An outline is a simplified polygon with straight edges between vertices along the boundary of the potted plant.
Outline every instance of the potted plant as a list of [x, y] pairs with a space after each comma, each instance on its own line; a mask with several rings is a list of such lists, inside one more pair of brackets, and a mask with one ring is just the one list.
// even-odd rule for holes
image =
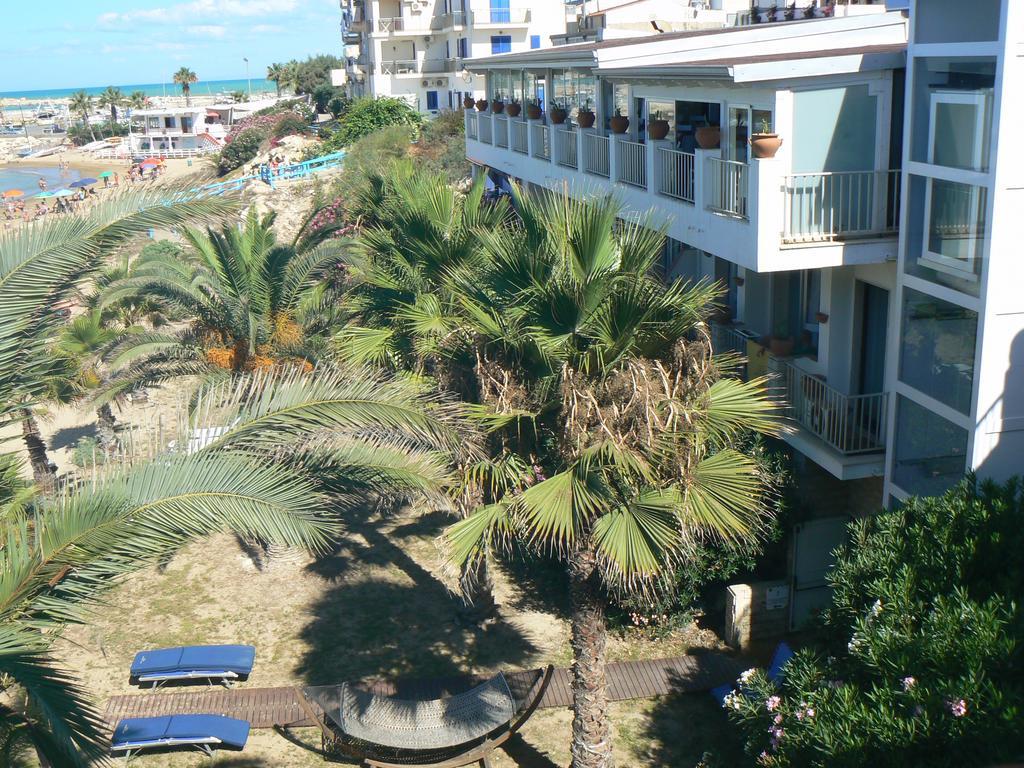
[[522, 108], [521, 104], [517, 100], [513, 99], [505, 108], [506, 114], [513, 118], [517, 117], [521, 114]]
[[776, 323], [774, 331], [768, 340], [769, 352], [776, 357], [787, 357], [792, 355], [795, 346], [795, 342], [792, 336], [789, 332], [788, 325], [784, 320]]
[[505, 108], [505, 103], [503, 98], [500, 93], [495, 93], [494, 97], [491, 103], [492, 112], [496, 114], [500, 114], [504, 112]]
[[463, 97], [463, 104], [464, 108], [468, 110], [473, 108], [475, 103], [472, 95], [468, 94]]
[[784, 20], [791, 21], [795, 19], [796, 9], [796, 5], [795, 1], [789, 4], [785, 7], [784, 14]]
[[697, 128], [695, 134], [695, 138], [698, 145], [701, 149], [715, 149], [719, 147], [721, 136], [720, 126], [716, 125], [704, 125]]
[[479, 112], [485, 112], [488, 107], [488, 103], [486, 99], [480, 99], [476, 101], [476, 107]]
[[593, 110], [590, 99], [587, 99], [582, 108], [578, 111], [577, 120], [581, 128], [592, 128], [596, 121], [596, 115]]
[[542, 112], [539, 102], [535, 99], [529, 101], [526, 107], [527, 118], [531, 120], [537, 120], [541, 118]]
[[762, 119], [761, 124], [761, 130], [754, 133], [749, 141], [754, 158], [765, 159], [769, 159], [774, 157], [782, 144], [782, 140], [777, 134], [772, 132], [767, 119]]
[[621, 110], [617, 107], [614, 116], [610, 120], [610, 126], [614, 134], [625, 134], [629, 127], [629, 119], [621, 115]]
[[568, 112], [562, 105], [554, 104], [550, 112], [551, 120], [553, 124], [560, 125], [564, 123], [568, 116]]
[[648, 131], [649, 135], [652, 140], [664, 140], [668, 134], [670, 126], [668, 121], [664, 119], [661, 111], [656, 111], [652, 117], [648, 122]]

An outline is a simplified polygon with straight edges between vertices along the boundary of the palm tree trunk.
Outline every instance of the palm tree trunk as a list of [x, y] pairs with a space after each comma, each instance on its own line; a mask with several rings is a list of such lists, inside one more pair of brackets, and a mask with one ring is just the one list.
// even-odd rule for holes
[[468, 561], [462, 567], [459, 581], [463, 605], [460, 611], [462, 618], [471, 624], [482, 624], [496, 614], [497, 607], [494, 595], [494, 584], [487, 558], [485, 555], [473, 561]]
[[86, 126], [89, 130], [90, 136], [93, 142], [97, 141], [96, 140], [95, 134], [89, 121], [89, 116], [88, 112], [83, 111], [83, 118]]
[[596, 566], [596, 557], [592, 551], [579, 551], [570, 558], [569, 568], [572, 609], [571, 642], [574, 657], [573, 666], [573, 715], [571, 751], [573, 768], [612, 768], [613, 762], [607, 710], [608, 705], [606, 683], [606, 647], [607, 635], [604, 598], [600, 589]]
[[37, 422], [31, 412], [26, 409], [22, 411], [22, 419], [23, 437], [33, 474], [34, 482], [42, 493], [50, 493], [56, 489], [56, 472], [48, 457], [46, 446], [41, 436]]
[[115, 432], [116, 420], [109, 403], [101, 406], [97, 409], [97, 435], [99, 444], [104, 453], [110, 453], [116, 445], [116, 436]]

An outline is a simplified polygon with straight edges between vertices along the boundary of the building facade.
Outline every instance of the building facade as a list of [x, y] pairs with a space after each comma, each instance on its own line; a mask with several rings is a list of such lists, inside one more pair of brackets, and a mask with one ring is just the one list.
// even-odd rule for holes
[[812, 517], [795, 536], [792, 569], [794, 621], [828, 598], [822, 575], [847, 519], [913, 495], [939, 494], [970, 471], [1001, 480], [1024, 469], [1024, 334], [1024, 262], [1011, 250], [1024, 224], [1014, 213], [1024, 195], [1024, 164], [1009, 153], [1009, 132], [1022, 106], [1009, 96], [1020, 83], [1024, 44], [1024, 3], [984, 0], [972, 6], [969, 21], [959, 0], [921, 0], [928, 13], [861, 6], [856, 14], [696, 31], [560, 46], [549, 50], [491, 56], [469, 63], [484, 78], [489, 100], [531, 106], [515, 118], [490, 110], [466, 113], [467, 156], [484, 173], [517, 180], [528, 188], [569, 189], [572, 194], [614, 194], [633, 212], [648, 212], [667, 233], [665, 277], [720, 280], [725, 295], [712, 334], [718, 347], [746, 357], [745, 376], [770, 374], [786, 401], [792, 429], [785, 438], [794, 450]]
[[458, 108], [466, 95], [479, 99], [484, 93], [484, 79], [465, 68], [465, 60], [505, 52], [519, 52], [551, 46], [550, 36], [565, 30], [565, 9], [561, 0], [342, 0], [342, 35], [346, 58], [346, 70], [334, 73], [334, 84], [348, 88], [350, 95], [391, 96], [405, 99], [424, 114]]

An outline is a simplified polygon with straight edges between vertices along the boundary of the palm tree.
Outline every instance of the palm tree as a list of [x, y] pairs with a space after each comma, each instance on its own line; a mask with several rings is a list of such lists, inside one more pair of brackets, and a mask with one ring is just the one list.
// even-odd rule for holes
[[281, 87], [291, 89], [294, 93], [298, 93], [302, 64], [294, 59], [283, 65], [283, 69], [281, 77], [279, 81]]
[[127, 105], [133, 109], [140, 109], [144, 108], [149, 100], [144, 91], [136, 90], [131, 93], [127, 98]]
[[283, 74], [284, 76], [285, 65], [278, 63], [274, 63], [267, 67], [267, 79], [275, 83], [276, 91], [276, 95], [280, 97]]
[[325, 287], [319, 281], [326, 268], [337, 262], [342, 242], [327, 239], [330, 229], [309, 236], [301, 232], [290, 244], [278, 245], [272, 229], [274, 214], [261, 217], [252, 208], [242, 228], [226, 225], [219, 230], [186, 229], [183, 234], [192, 251], [184, 258], [163, 253], [141, 258], [132, 268], [130, 276], [109, 285], [103, 293], [101, 308], [144, 296], [193, 321], [179, 331], [144, 333], [127, 336], [104, 355], [115, 374], [98, 402], [103, 402], [127, 391], [182, 376], [201, 374], [217, 377], [282, 364], [308, 364], [317, 357], [316, 339], [307, 333], [302, 321], [316, 316]]
[[560, 556], [568, 571], [572, 604], [573, 691], [574, 705], [572, 757], [573, 768], [603, 768], [612, 764], [605, 681], [605, 608], [609, 593], [650, 595], [669, 566], [687, 555], [688, 543], [705, 536], [735, 541], [758, 533], [765, 513], [763, 486], [756, 461], [730, 447], [745, 431], [774, 432], [778, 426], [762, 380], [745, 383], [724, 377], [710, 350], [703, 317], [717, 290], [707, 285], [664, 284], [654, 274], [664, 237], [646, 222], [621, 222], [619, 205], [610, 200], [584, 203], [559, 194], [531, 200], [517, 194], [515, 204], [522, 222], [480, 234], [488, 263], [460, 275], [465, 330], [474, 335], [481, 400], [492, 408], [485, 420], [504, 446], [488, 474], [506, 476], [496, 487], [503, 495], [452, 526], [445, 535], [456, 563], [472, 562], [511, 538]]
[[173, 83], [180, 85], [184, 96], [185, 96], [187, 105], [191, 105], [190, 97], [191, 85], [198, 82], [198, 77], [195, 72], [187, 67], [183, 66], [173, 76]]
[[92, 129], [90, 118], [93, 107], [93, 99], [85, 90], [79, 90], [72, 95], [69, 106], [70, 112], [80, 115], [84, 126], [89, 129], [92, 140], [96, 140], [95, 134]]
[[97, 100], [100, 107], [109, 107], [110, 113], [110, 123], [112, 131], [115, 127], [117, 119], [118, 110], [125, 102], [125, 98], [120, 89], [109, 85]]

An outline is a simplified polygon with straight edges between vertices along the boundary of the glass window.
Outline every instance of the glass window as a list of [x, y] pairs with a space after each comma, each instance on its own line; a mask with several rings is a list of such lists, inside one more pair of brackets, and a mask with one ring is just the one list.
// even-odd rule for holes
[[490, 23], [511, 23], [510, 0], [490, 0]]
[[977, 312], [905, 287], [903, 297], [901, 336], [900, 380], [921, 392], [965, 414], [970, 412], [973, 386], [977, 322]]
[[918, 6], [920, 10], [914, 15], [914, 38], [916, 43], [938, 43], [995, 41], [999, 39], [1000, 12], [1001, 0], [971, 0], [969, 5], [960, 0], [928, 0]]
[[427, 109], [430, 111], [434, 111], [438, 110], [438, 91], [431, 90], [426, 92]]
[[967, 431], [949, 422], [940, 416], [903, 396], [898, 397], [892, 478], [895, 485], [910, 494], [921, 496], [940, 495], [958, 482], [964, 476], [968, 437]]
[[539, 49], [541, 46], [541, 35], [530, 35], [530, 49]]
[[911, 157], [914, 161], [983, 172], [988, 169], [992, 102], [996, 63], [994, 58], [924, 58], [915, 60]]
[[491, 53], [496, 54], [507, 53], [511, 52], [511, 35], [496, 35], [491, 37]]

